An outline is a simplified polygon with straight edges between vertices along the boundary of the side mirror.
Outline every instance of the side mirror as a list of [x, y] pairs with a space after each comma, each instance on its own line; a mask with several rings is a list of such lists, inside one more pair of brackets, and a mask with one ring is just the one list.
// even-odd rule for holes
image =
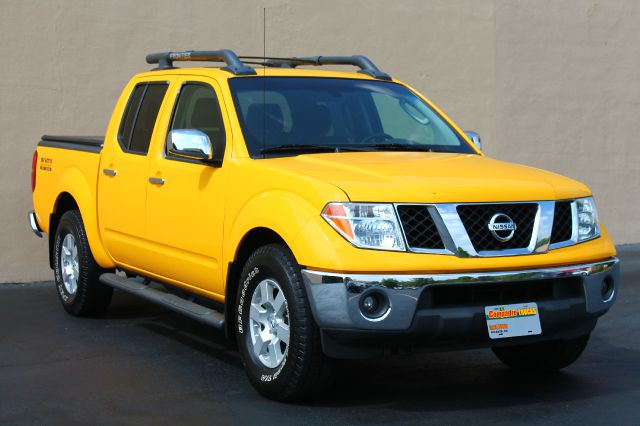
[[482, 150], [482, 143], [479, 134], [473, 131], [465, 131], [466, 136], [471, 140], [478, 149]]
[[168, 150], [169, 154], [184, 158], [199, 160], [208, 163], [213, 163], [213, 151], [211, 142], [208, 136], [202, 131], [194, 129], [176, 129], [170, 131], [168, 135]]

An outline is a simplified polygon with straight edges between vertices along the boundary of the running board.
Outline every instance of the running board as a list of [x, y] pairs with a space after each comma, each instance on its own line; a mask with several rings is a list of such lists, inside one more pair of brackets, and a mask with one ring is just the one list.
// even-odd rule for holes
[[115, 288], [138, 296], [149, 301], [153, 302], [198, 321], [219, 329], [223, 328], [225, 323], [224, 314], [191, 301], [186, 300], [171, 293], [155, 288], [151, 287], [141, 278], [128, 278], [112, 273], [103, 273], [99, 278], [100, 282]]

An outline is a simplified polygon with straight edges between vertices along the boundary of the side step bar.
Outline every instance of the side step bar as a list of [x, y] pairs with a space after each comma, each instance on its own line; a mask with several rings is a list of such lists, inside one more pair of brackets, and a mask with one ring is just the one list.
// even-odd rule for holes
[[219, 329], [223, 328], [225, 323], [224, 314], [191, 301], [186, 300], [171, 293], [155, 288], [151, 287], [141, 278], [128, 278], [112, 273], [104, 273], [99, 277], [100, 282], [115, 288], [138, 296], [149, 301], [159, 304], [179, 313], [201, 322]]

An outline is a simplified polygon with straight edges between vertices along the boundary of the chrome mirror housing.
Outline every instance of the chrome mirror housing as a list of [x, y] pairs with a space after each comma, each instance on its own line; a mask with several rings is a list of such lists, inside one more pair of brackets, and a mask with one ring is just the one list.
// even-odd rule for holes
[[168, 150], [169, 154], [181, 157], [199, 160], [207, 162], [212, 161], [213, 155], [212, 145], [208, 136], [202, 131], [194, 129], [176, 129], [170, 131], [168, 135]]
[[466, 136], [471, 140], [478, 149], [482, 150], [482, 143], [479, 134], [474, 131], [465, 131]]

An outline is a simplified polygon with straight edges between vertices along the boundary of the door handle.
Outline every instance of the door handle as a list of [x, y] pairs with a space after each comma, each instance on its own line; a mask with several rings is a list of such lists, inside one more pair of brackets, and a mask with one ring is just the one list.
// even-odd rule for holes
[[151, 184], [159, 185], [163, 185], [165, 182], [166, 181], [162, 178], [153, 177], [149, 177], [149, 179], [148, 179]]
[[116, 170], [110, 169], [105, 168], [104, 170], [103, 168], [103, 174], [109, 176], [115, 176], [117, 174]]

